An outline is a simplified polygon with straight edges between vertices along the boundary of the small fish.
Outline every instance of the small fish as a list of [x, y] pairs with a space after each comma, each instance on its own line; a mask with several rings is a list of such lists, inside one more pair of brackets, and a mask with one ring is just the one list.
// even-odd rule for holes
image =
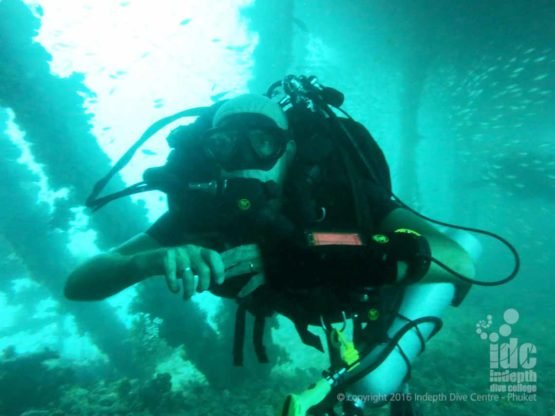
[[161, 99], [155, 99], [153, 102], [154, 109], [155, 108], [161, 108], [165, 106], [165, 100], [160, 98]]
[[309, 31], [307, 25], [301, 20], [297, 18], [293, 18], [292, 20], [295, 25], [305, 33], [309, 33]]
[[123, 75], [127, 74], [126, 73], [126, 71], [123, 71], [119, 70], [109, 75], [109, 77], [113, 79], [117, 79]]
[[179, 24], [180, 26], [184, 26], [191, 22], [193, 20], [190, 18], [189, 18], [182, 20]]

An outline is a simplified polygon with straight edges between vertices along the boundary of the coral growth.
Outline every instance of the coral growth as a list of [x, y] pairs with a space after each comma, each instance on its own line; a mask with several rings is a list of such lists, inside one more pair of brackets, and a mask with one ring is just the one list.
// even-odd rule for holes
[[66, 386], [74, 381], [72, 371], [57, 364], [58, 355], [50, 351], [26, 355], [17, 355], [11, 348], [0, 363], [0, 411], [0, 415], [11, 416], [18, 416], [28, 410], [44, 408], [54, 408]]

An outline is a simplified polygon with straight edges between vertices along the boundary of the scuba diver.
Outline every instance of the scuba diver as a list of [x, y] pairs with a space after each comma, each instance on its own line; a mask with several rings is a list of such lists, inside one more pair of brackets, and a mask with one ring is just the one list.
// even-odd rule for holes
[[[139, 185], [104, 198], [97, 195], [121, 164], [99, 183], [87, 203], [95, 210], [116, 197], [154, 188], [167, 193], [169, 209], [147, 230], [111, 250], [91, 258], [71, 273], [65, 287], [65, 297], [74, 300], [101, 300], [147, 278], [163, 276], [170, 292], [189, 298], [195, 293], [209, 290], [216, 295], [235, 298], [238, 303], [237, 319], [242, 327], [247, 311], [255, 315], [255, 350], [260, 361], [268, 361], [262, 340], [265, 318], [277, 312], [292, 320], [303, 342], [324, 351], [319, 337], [308, 330], [309, 324], [323, 327], [331, 366], [317, 383], [303, 393], [287, 396], [281, 415], [332, 415], [341, 399], [343, 415], [362, 415], [365, 408], [390, 403], [392, 416], [416, 414], [408, 392], [411, 364], [441, 326], [440, 313], [450, 305], [459, 306], [471, 286], [475, 271], [472, 256], [458, 243], [392, 197], [389, 168], [381, 150], [365, 127], [348, 117], [338, 117], [330, 107], [339, 108], [344, 98], [339, 91], [321, 85], [315, 77], [289, 76], [272, 86], [266, 95], [244, 94], [195, 111], [196, 122], [174, 129], [167, 140], [173, 149], [165, 166], [147, 169]], [[235, 333], [234, 363], [242, 364], [242, 329]], [[162, 122], [166, 124], [189, 113], [183, 112]], [[396, 392], [408, 400], [391, 400]], [[346, 325], [351, 326], [352, 339], [348, 339]]]

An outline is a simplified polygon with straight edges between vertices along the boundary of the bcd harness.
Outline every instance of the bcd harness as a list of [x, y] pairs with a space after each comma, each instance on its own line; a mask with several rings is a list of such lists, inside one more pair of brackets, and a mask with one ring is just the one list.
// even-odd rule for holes
[[[302, 342], [323, 352], [320, 338], [308, 330], [309, 325], [324, 325], [353, 318], [356, 325], [355, 338], [359, 341], [369, 342], [370, 337], [377, 341], [385, 336], [385, 330], [397, 311], [390, 306], [399, 302], [401, 298], [402, 288], [382, 292], [381, 287], [395, 283], [397, 276], [397, 267], [399, 260], [409, 265], [401, 285], [417, 282], [428, 270], [430, 263], [430, 250], [427, 241], [421, 236], [413, 231], [401, 229], [393, 233], [373, 235], [366, 243], [357, 235], [342, 233], [325, 233], [328, 241], [313, 242], [323, 233], [307, 233], [308, 242], [304, 247], [290, 243], [273, 251], [267, 251], [263, 257], [267, 284], [245, 298], [238, 300], [233, 351], [234, 365], [241, 365], [243, 361], [243, 348], [247, 310], [254, 316], [253, 336], [254, 348], [260, 362], [267, 362], [268, 358], [262, 342], [266, 318], [277, 312], [289, 318], [293, 322]], [[361, 331], [364, 323], [365, 331]]]

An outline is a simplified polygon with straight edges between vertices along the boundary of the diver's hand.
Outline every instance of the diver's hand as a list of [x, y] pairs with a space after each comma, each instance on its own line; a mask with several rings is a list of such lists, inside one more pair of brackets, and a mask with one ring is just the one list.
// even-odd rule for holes
[[265, 283], [265, 277], [263, 271], [262, 255], [258, 246], [254, 244], [249, 244], [236, 247], [226, 251], [221, 254], [221, 258], [225, 266], [225, 279], [247, 274], [253, 274], [245, 286], [238, 292], [238, 297], [244, 297], [248, 295]]
[[170, 291], [174, 293], [180, 293], [179, 279], [183, 282], [183, 298], [188, 299], [196, 292], [201, 292], [209, 289], [212, 282], [219, 284], [223, 283], [224, 279], [224, 263], [219, 253], [213, 250], [195, 245], [190, 244], [182, 246], [167, 248], [164, 249], [163, 265], [166, 282]]

